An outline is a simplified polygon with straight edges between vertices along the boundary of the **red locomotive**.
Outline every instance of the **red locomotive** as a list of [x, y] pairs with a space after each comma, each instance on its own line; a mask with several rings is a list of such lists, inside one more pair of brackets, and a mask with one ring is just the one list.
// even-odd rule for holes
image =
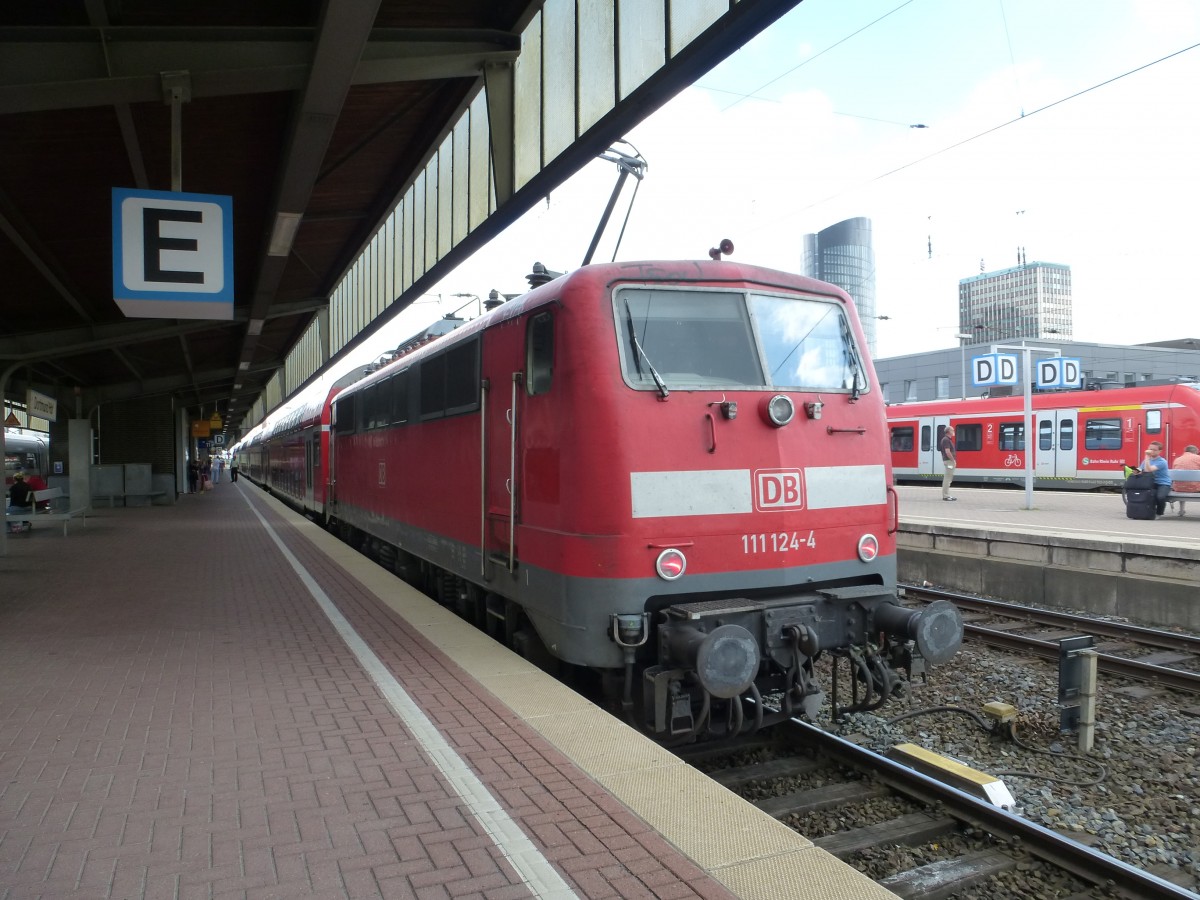
[[[236, 447], [243, 472], [322, 516], [338, 534], [535, 661], [597, 669], [632, 721], [662, 740], [745, 731], [817, 709], [825, 697], [812, 665], [822, 651], [851, 660], [856, 702], [841, 709], [879, 707], [899, 683], [898, 668], [952, 658], [962, 638], [961, 617], [945, 601], [917, 612], [898, 606], [896, 588], [897, 497], [891, 486], [884, 406], [852, 300], [835, 287], [795, 275], [723, 261], [594, 264], [557, 278], [329, 393], [320, 416], [315, 402]], [[331, 428], [327, 455], [319, 445], [327, 420]]]
[[[1122, 487], [1125, 465], [1138, 466], [1149, 441], [1162, 441], [1169, 462], [1189, 444], [1200, 444], [1200, 384], [1185, 382], [1101, 390], [1088, 390], [1034, 394], [1031, 429], [1037, 437], [1033, 452], [1034, 485], [1039, 488], [1097, 489]], [[956, 428], [957, 462], [954, 481], [1024, 485], [1027, 446], [1023, 395], [932, 401], [897, 404], [887, 407], [893, 474], [897, 482], [940, 481], [943, 473], [938, 443], [947, 425]]]

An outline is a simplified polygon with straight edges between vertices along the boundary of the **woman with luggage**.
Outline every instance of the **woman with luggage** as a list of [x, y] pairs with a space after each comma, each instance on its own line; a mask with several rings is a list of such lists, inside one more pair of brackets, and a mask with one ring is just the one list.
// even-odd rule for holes
[[1157, 516], [1161, 516], [1165, 513], [1166, 499], [1171, 490], [1171, 480], [1169, 476], [1169, 469], [1167, 461], [1161, 456], [1163, 445], [1158, 441], [1153, 441], [1149, 445], [1139, 471], [1153, 474], [1155, 495], [1155, 512]]

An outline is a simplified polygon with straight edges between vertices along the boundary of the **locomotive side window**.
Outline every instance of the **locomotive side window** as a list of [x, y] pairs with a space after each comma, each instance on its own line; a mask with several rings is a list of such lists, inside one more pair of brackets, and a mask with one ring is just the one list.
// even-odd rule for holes
[[955, 423], [955, 436], [956, 452], [960, 453], [966, 451], [978, 451], [982, 449], [982, 427], [980, 423], [967, 424]]
[[554, 348], [553, 316], [547, 311], [532, 317], [528, 325], [526, 337], [526, 390], [531, 397], [550, 391], [553, 370]]
[[366, 392], [368, 399], [370, 422], [370, 428], [381, 428], [388, 424], [391, 402], [390, 397], [391, 383], [389, 379], [377, 383]]
[[351, 395], [347, 397], [338, 399], [334, 405], [333, 414], [333, 428], [341, 434], [349, 434], [354, 432], [357, 419], [356, 412], [356, 395]]
[[1162, 414], [1161, 410], [1146, 410], [1146, 432], [1149, 434], [1157, 434], [1162, 432]]
[[999, 449], [1003, 451], [1024, 451], [1025, 445], [1024, 424], [1020, 422], [1009, 422], [999, 424]]
[[446, 415], [452, 415], [478, 409], [480, 384], [479, 374], [479, 340], [475, 339], [451, 349], [446, 355], [447, 362]]
[[422, 419], [426, 419], [443, 416], [445, 407], [445, 387], [446, 355], [442, 354], [421, 363], [419, 371], [420, 385], [420, 414]]
[[1107, 418], [1103, 419], [1088, 419], [1085, 423], [1085, 450], [1105, 450], [1120, 449], [1122, 443], [1121, 422], [1120, 418]]
[[908, 452], [913, 450], [914, 444], [914, 428], [909, 426], [891, 428], [891, 450], [894, 452]]
[[409, 370], [405, 369], [391, 378], [392, 387], [391, 404], [391, 424], [401, 424], [407, 422], [409, 417]]
[[424, 420], [463, 413], [479, 408], [479, 340], [474, 339], [424, 361], [419, 368], [420, 418]]

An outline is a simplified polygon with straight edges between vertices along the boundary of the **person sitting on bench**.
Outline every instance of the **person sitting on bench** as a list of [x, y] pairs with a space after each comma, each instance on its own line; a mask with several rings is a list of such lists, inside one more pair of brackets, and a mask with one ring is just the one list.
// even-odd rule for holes
[[[9, 493], [9, 500], [6, 512], [10, 514], [28, 512], [31, 516], [33, 512], [33, 489], [26, 483], [24, 472], [19, 470], [14, 475], [14, 481]], [[8, 531], [13, 532], [31, 529], [33, 523], [29, 521], [8, 522]]]

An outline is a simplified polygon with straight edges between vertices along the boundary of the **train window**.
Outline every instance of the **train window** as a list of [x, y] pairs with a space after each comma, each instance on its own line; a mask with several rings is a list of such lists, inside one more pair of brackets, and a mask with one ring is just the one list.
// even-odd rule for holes
[[914, 428], [909, 426], [891, 428], [891, 451], [896, 452], [909, 452], [913, 450], [914, 446]]
[[978, 423], [969, 424], [955, 423], [955, 435], [956, 453], [967, 451], [978, 451], [982, 449], [982, 425]]
[[1074, 421], [1068, 420], [1064, 420], [1059, 423], [1060, 428], [1059, 445], [1059, 450], [1073, 450], [1075, 441], [1074, 436]]
[[1120, 418], [1106, 418], [1102, 419], [1089, 419], [1085, 421], [1085, 450], [1107, 450], [1120, 449], [1122, 444], [1121, 422]]
[[422, 362], [420, 369], [420, 412], [422, 419], [444, 416], [445, 406], [445, 375], [447, 358], [445, 353]]
[[688, 290], [665, 288], [631, 287], [619, 291], [614, 296], [624, 377], [628, 384], [636, 389], [659, 390], [659, 379], [666, 387], [737, 386], [762, 386], [766, 384], [742, 294], [729, 291]]
[[534, 316], [529, 321], [526, 337], [526, 391], [531, 396], [543, 394], [550, 390], [553, 370], [554, 352], [553, 316], [547, 311]]
[[1146, 432], [1150, 434], [1157, 434], [1162, 432], [1162, 414], [1161, 410], [1154, 409], [1146, 411]]
[[920, 448], [921, 452], [930, 452], [932, 444], [931, 442], [932, 432], [930, 425], [922, 425], [921, 429]]
[[420, 368], [420, 413], [422, 420], [457, 414], [477, 409], [479, 405], [479, 340], [476, 338], [452, 348], [448, 351], [423, 362]]
[[392, 385], [391, 406], [391, 424], [399, 424], [407, 422], [409, 417], [409, 393], [408, 389], [409, 381], [409, 370], [404, 370], [393, 376], [391, 380]]
[[999, 424], [999, 449], [1003, 451], [1025, 451], [1025, 443], [1024, 424], [1020, 422], [1009, 422]]
[[342, 434], [349, 434], [354, 432], [357, 419], [355, 411], [357, 395], [351, 395], [344, 398], [340, 398], [335, 402], [333, 410], [333, 429]]
[[1053, 422], [1046, 420], [1038, 422], [1038, 449], [1042, 451], [1046, 451], [1054, 449], [1053, 442]]
[[751, 294], [751, 307], [767, 364], [769, 383], [772, 387], [832, 390], [868, 390], [867, 376], [841, 308], [835, 304], [811, 300]]
[[370, 415], [370, 428], [379, 428], [387, 425], [390, 414], [390, 380], [386, 380], [377, 383], [368, 390], [367, 394], [369, 399]]
[[477, 408], [479, 400], [479, 376], [478, 371], [479, 341], [475, 339], [455, 347], [446, 353], [447, 364], [446, 379], [446, 414], [450, 415], [464, 412]]

